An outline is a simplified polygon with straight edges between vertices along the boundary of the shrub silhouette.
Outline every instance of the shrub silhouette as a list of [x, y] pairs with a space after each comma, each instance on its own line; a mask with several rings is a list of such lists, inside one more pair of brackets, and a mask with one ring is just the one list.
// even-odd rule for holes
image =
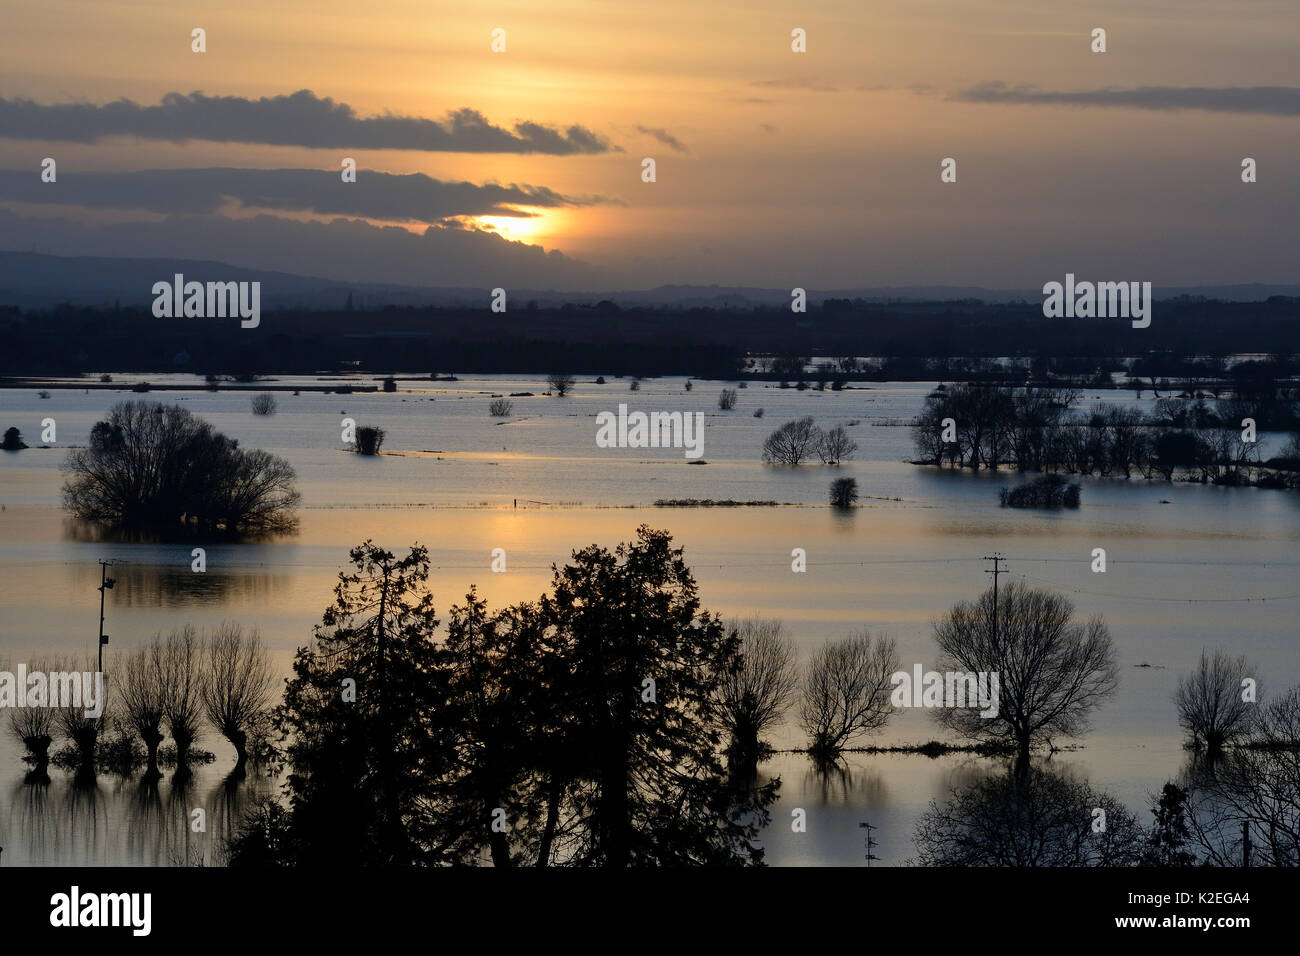
[[841, 509], [850, 509], [858, 497], [856, 478], [837, 478], [830, 484], [830, 502], [833, 507]]
[[386, 434], [384, 430], [376, 426], [361, 426], [356, 429], [354, 441], [354, 449], [358, 454], [367, 455], [378, 455]]

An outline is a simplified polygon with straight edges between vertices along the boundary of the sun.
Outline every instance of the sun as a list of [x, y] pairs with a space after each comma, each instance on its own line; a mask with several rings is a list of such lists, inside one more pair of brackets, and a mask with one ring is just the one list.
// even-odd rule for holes
[[476, 216], [471, 220], [472, 224], [480, 228], [493, 230], [508, 240], [527, 241], [534, 242], [553, 232], [554, 223], [549, 221], [552, 217], [551, 212], [539, 212], [529, 216]]

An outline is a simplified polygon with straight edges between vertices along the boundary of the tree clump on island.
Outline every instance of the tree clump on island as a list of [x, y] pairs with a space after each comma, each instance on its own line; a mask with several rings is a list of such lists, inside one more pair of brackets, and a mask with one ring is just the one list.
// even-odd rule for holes
[[5, 431], [2, 442], [0, 442], [0, 449], [11, 451], [21, 450], [29, 447], [22, 439], [21, 431], [16, 427], [10, 427]]
[[263, 451], [244, 448], [183, 408], [145, 401], [125, 401], [113, 407], [107, 419], [94, 424], [88, 446], [71, 451], [63, 467], [68, 476], [63, 488], [64, 505], [75, 518], [123, 528], [164, 530], [187, 527], [230, 534], [279, 532], [292, 529], [296, 523], [293, 512], [301, 498], [294, 486], [295, 472], [286, 460]]

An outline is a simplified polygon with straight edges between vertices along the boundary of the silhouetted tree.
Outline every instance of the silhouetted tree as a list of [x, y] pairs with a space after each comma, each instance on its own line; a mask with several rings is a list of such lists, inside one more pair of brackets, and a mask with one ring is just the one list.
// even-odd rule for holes
[[1141, 865], [1151, 867], [1186, 867], [1196, 865], [1197, 856], [1188, 849], [1191, 837], [1186, 818], [1186, 803], [1189, 793], [1168, 781], [1164, 786], [1160, 797], [1152, 811], [1155, 820], [1148, 840], [1148, 845], [1141, 858]]
[[1180, 678], [1174, 696], [1180, 726], [1192, 736], [1193, 745], [1198, 748], [1204, 746], [1211, 757], [1219, 755], [1225, 747], [1244, 737], [1249, 730], [1256, 704], [1243, 700], [1243, 680], [1252, 677], [1258, 680], [1258, 670], [1249, 664], [1244, 655], [1233, 656], [1221, 649], [1211, 651], [1203, 648], [1196, 669]]
[[554, 373], [548, 376], [547, 381], [551, 389], [555, 392], [558, 397], [564, 397], [571, 389], [575, 381], [572, 375], [564, 373]]
[[164, 708], [167, 694], [163, 644], [160, 637], [156, 636], [150, 643], [133, 651], [122, 660], [118, 678], [115, 682], [124, 721], [140, 738], [146, 749], [147, 760], [146, 777], [155, 780], [160, 774], [158, 766], [158, 749], [164, 738], [162, 727], [165, 717]]
[[763, 460], [768, 463], [796, 466], [817, 452], [822, 433], [811, 416], [784, 423], [771, 433], [764, 442], [762, 454]]
[[269, 717], [274, 678], [268, 656], [256, 631], [246, 636], [238, 625], [224, 622], [206, 640], [204, 673], [201, 688], [201, 698], [204, 712], [211, 725], [230, 742], [237, 754], [236, 773], [241, 772], [248, 758], [248, 739]]
[[194, 628], [188, 624], [169, 633], [162, 645], [161, 667], [163, 686], [162, 709], [168, 732], [176, 746], [177, 776], [186, 775], [190, 749], [202, 733], [202, 694], [203, 674], [201, 641]]
[[617, 867], [632, 865], [737, 864], [761, 862], [763, 850], [754, 844], [777, 788], [772, 784], [756, 789], [732, 784], [721, 760], [727, 728], [718, 694], [726, 675], [737, 665], [740, 641], [700, 606], [695, 580], [667, 533], [641, 526], [635, 542], [621, 544], [612, 552], [594, 545], [574, 553], [570, 563], [555, 572], [552, 590], [541, 602], [570, 666], [564, 697], [582, 720], [571, 728], [570, 752], [585, 756], [578, 773], [579, 811], [570, 862]]
[[850, 509], [858, 497], [856, 478], [845, 477], [832, 480], [829, 491], [830, 503], [832, 507], [839, 509]]
[[730, 733], [729, 757], [736, 768], [751, 770], [772, 749], [760, 736], [780, 722], [795, 699], [799, 681], [793, 641], [786, 635], [781, 621], [752, 617], [735, 623], [733, 630], [740, 640], [740, 658], [736, 667], [726, 674], [720, 689], [724, 717]]
[[[25, 707], [9, 706], [7, 717], [7, 726], [12, 736], [22, 744], [26, 752], [23, 759], [32, 766], [32, 780], [45, 780], [50, 755], [49, 749], [59, 728], [58, 711], [49, 707]], [[48, 673], [59, 668], [43, 658], [29, 663], [29, 672]]]
[[293, 486], [294, 470], [285, 460], [259, 450], [245, 450], [182, 407], [142, 401], [127, 401], [114, 406], [108, 419], [93, 426], [88, 447], [71, 450], [63, 466], [69, 477], [63, 488], [64, 504], [76, 518], [126, 526], [176, 526], [185, 523], [231, 532], [283, 531], [294, 525], [292, 510], [301, 498]]
[[275, 714], [276, 725], [285, 740], [292, 849], [299, 863], [391, 864], [413, 862], [421, 856], [408, 827], [419, 816], [430, 778], [446, 770], [432, 760], [428, 717], [447, 699], [438, 679], [434, 636], [438, 623], [427, 583], [429, 566], [427, 549], [417, 545], [402, 559], [368, 541], [350, 551], [351, 572], [340, 572], [333, 604], [325, 610], [312, 644], [298, 650], [283, 702]]
[[386, 435], [383, 429], [378, 426], [357, 426], [354, 436], [353, 446], [356, 453], [369, 456], [380, 454], [379, 453]]
[[851, 459], [856, 452], [858, 444], [850, 438], [843, 426], [837, 426], [821, 433], [817, 448], [818, 455], [825, 464], [838, 465], [841, 461]]
[[895, 641], [883, 635], [873, 638], [864, 632], [825, 645], [813, 653], [804, 670], [799, 717], [801, 726], [809, 740], [808, 751], [816, 762], [825, 763], [835, 760], [855, 738], [884, 726], [893, 712], [890, 676], [900, 668]]
[[1057, 736], [1077, 736], [1087, 729], [1091, 712], [1118, 688], [1118, 670], [1112, 638], [1100, 616], [1076, 623], [1073, 604], [1062, 596], [1015, 581], [999, 589], [995, 614], [992, 587], [974, 602], [959, 602], [935, 627], [935, 637], [942, 653], [939, 671], [998, 674], [998, 716], [982, 717], [979, 706], [938, 708], [935, 713], [940, 722], [969, 737], [1007, 740], [1017, 745], [1019, 769], [1027, 769], [1031, 745], [1037, 740]]

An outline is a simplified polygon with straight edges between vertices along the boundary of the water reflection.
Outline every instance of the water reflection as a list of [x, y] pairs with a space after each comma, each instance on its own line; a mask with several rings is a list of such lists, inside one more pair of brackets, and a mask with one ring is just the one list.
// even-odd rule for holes
[[275, 791], [275, 781], [263, 775], [232, 772], [222, 775], [207, 767], [154, 780], [142, 775], [99, 775], [89, 780], [60, 771], [47, 783], [24, 782], [11, 785], [6, 795], [7, 813], [0, 820], [0, 844], [6, 849], [2, 862], [7, 865], [134, 865], [157, 866], [220, 865], [225, 842], [252, 802]]
[[[202, 574], [191, 569], [191, 550], [178, 549], [165, 557], [157, 552], [161, 549], [150, 549], [151, 553], [114, 564], [112, 572], [118, 583], [110, 593], [110, 607], [115, 609], [201, 607], [243, 603], [263, 605], [281, 600], [292, 589], [292, 574], [265, 570], [256, 566], [223, 564], [222, 559], [228, 556], [214, 550], [207, 550], [205, 557], [207, 568]], [[97, 565], [78, 565], [72, 572], [74, 587], [79, 592], [98, 587], [99, 570]], [[245, 552], [240, 557], [247, 561]]]

